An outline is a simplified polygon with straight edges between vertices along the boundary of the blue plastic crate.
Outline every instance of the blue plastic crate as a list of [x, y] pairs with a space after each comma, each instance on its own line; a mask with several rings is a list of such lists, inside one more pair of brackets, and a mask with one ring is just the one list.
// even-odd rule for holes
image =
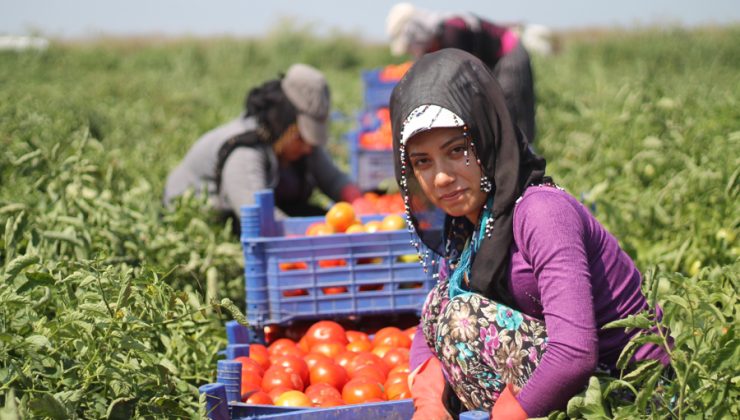
[[359, 142], [359, 138], [360, 132], [355, 131], [348, 134], [347, 138], [350, 148], [350, 163], [353, 179], [361, 190], [365, 191], [378, 189], [379, 185], [384, 181], [388, 179], [395, 180], [394, 175], [393, 155], [392, 150], [371, 150], [360, 147]]
[[382, 107], [387, 107], [389, 104], [392, 91], [395, 86], [398, 82], [398, 80], [381, 80], [380, 76], [382, 69], [374, 69], [372, 70], [366, 70], [362, 72], [362, 77], [364, 85], [364, 93], [365, 107], [369, 109], [374, 109]]
[[335, 419], [339, 420], [350, 419], [394, 419], [403, 420], [412, 418], [414, 410], [411, 399], [392, 401], [351, 405], [326, 408], [296, 408], [242, 404], [234, 403], [230, 404], [232, 419], [238, 419], [243, 420], [252, 419], [313, 420]]
[[[267, 190], [255, 194], [256, 206], [242, 206], [242, 242], [245, 259], [246, 301], [247, 319], [253, 327], [260, 327], [270, 324], [287, 325], [293, 320], [392, 313], [420, 313], [424, 300], [434, 284], [431, 275], [424, 272], [417, 261], [406, 261], [405, 256], [415, 253], [410, 244], [410, 235], [406, 230], [353, 234], [338, 234], [323, 236], [302, 236], [310, 224], [324, 221], [322, 217], [274, 219], [274, 203], [272, 191]], [[345, 292], [331, 295], [323, 289], [330, 287], [346, 288]], [[302, 268], [285, 270], [285, 264], [298, 265]], [[330, 265], [338, 260], [343, 260], [346, 265]], [[370, 218], [380, 219], [382, 214]]]

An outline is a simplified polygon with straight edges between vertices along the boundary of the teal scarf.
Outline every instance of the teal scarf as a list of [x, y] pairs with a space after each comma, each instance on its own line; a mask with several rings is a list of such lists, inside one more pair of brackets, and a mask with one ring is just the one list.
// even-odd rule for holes
[[473, 232], [470, 239], [466, 243], [458, 262], [455, 268], [449, 278], [449, 297], [451, 299], [459, 295], [472, 293], [470, 291], [462, 287], [463, 279], [470, 276], [470, 270], [474, 256], [475, 256], [485, 235], [485, 228], [489, 219], [491, 218], [491, 210], [493, 207], [493, 195], [488, 197], [488, 201], [480, 218], [477, 227]]

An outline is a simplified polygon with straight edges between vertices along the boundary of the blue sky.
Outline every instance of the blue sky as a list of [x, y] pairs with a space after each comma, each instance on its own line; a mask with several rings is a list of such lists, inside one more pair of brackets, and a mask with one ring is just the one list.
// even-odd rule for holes
[[[282, 17], [289, 17], [301, 25], [310, 25], [319, 34], [333, 30], [358, 34], [368, 40], [379, 41], [385, 39], [383, 30], [386, 13], [396, 1], [376, 0], [353, 1], [345, 0], [269, 0], [265, 1], [207, 0], [0, 0], [0, 35], [38, 33], [52, 37], [75, 38], [99, 35], [177, 35], [207, 36], [211, 35], [260, 36], [276, 26]], [[620, 0], [615, 1], [589, 0], [446, 1], [411, 2], [429, 9], [449, 11], [469, 11], [498, 22], [523, 22], [544, 24], [557, 29], [567, 29], [598, 26], [612, 26], [629, 27], [652, 24], [693, 26], [705, 24], [740, 23], [740, 2], [736, 0]]]

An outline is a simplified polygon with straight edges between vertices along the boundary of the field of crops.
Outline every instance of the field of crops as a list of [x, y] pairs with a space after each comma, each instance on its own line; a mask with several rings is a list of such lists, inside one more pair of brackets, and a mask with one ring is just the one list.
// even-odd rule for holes
[[[160, 203], [164, 178], [200, 134], [240, 113], [247, 89], [287, 68], [295, 59], [323, 69], [330, 82], [336, 119], [329, 151], [346, 167], [348, 156], [343, 134], [353, 126], [350, 118], [362, 105], [360, 70], [394, 62], [384, 46], [368, 46], [350, 37], [317, 38], [308, 33], [292, 32], [257, 40], [116, 40], [54, 45], [46, 51], [0, 52], [0, 419], [48, 417], [55, 418], [199, 417], [197, 386], [215, 380], [216, 352], [226, 344], [222, 324], [239, 311], [225, 297], [244, 308], [243, 259], [239, 242], [207, 210], [204, 201], [187, 196], [174, 211], [165, 211]], [[738, 343], [738, 279], [740, 272], [740, 70], [740, 26], [717, 29], [590, 33], [565, 36], [558, 56], [534, 58], [537, 97], [538, 151], [548, 159], [548, 170], [560, 185], [589, 204], [640, 266], [650, 302], [662, 305], [675, 342], [672, 352], [675, 380], [660, 381], [660, 368], [647, 363], [623, 378], [593, 378], [587, 392], [571, 400], [566, 413], [552, 413], [551, 418], [637, 418], [739, 418], [740, 347]], [[642, 316], [622, 322], [622, 326], [647, 328], [656, 321]], [[664, 340], [660, 337], [645, 336], [638, 340]]]

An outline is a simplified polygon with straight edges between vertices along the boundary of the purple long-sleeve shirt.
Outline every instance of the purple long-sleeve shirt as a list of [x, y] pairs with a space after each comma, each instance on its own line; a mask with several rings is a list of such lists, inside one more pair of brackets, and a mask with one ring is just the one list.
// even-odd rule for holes
[[[641, 292], [641, 276], [631, 259], [619, 246], [617, 241], [588, 211], [584, 206], [564, 191], [550, 187], [530, 187], [515, 207], [513, 223], [514, 239], [511, 249], [510, 279], [509, 287], [518, 306], [525, 314], [545, 320], [548, 337], [548, 346], [538, 366], [516, 398], [530, 417], [545, 415], [555, 409], [562, 409], [570, 397], [581, 391], [599, 363], [613, 368], [621, 351], [631, 337], [622, 329], [600, 329], [607, 323], [647, 309], [647, 303]], [[432, 355], [419, 328], [411, 348], [411, 365], [412, 369]], [[650, 343], [641, 347], [634, 356], [635, 360], [656, 359], [667, 365], [669, 357], [661, 347]]]

